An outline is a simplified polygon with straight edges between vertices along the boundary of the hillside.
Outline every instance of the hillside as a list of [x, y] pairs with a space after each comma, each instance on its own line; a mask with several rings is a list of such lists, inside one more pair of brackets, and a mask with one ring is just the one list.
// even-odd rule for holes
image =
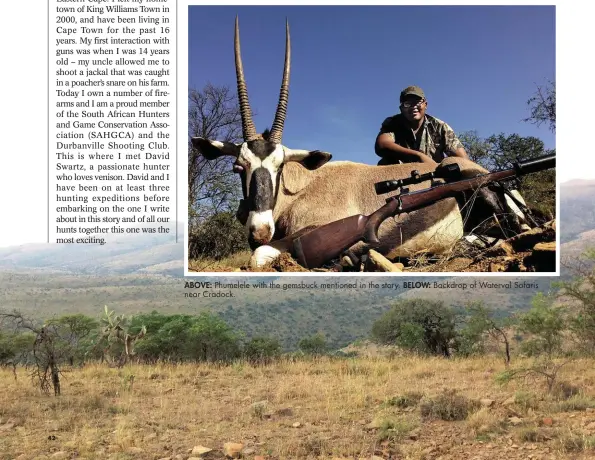
[[560, 190], [560, 217], [561, 243], [569, 242], [579, 237], [580, 233], [595, 229], [595, 207], [593, 203], [593, 197], [595, 197], [595, 180], [572, 180], [561, 184]]
[[[462, 306], [466, 300], [485, 299], [486, 304], [496, 309], [514, 310], [527, 307], [536, 289], [479, 289], [462, 291], [458, 289], [421, 289], [400, 288], [328, 289], [273, 290], [252, 288], [232, 291], [234, 298], [186, 298], [184, 294], [195, 290], [184, 288], [185, 278], [148, 274], [103, 275], [79, 275], [55, 271], [37, 270], [30, 271], [0, 270], [0, 305], [5, 309], [16, 309], [41, 319], [69, 313], [82, 313], [98, 317], [106, 304], [111, 309], [129, 314], [156, 310], [166, 313], [196, 314], [201, 311], [209, 310], [217, 313], [235, 329], [242, 331], [249, 337], [255, 335], [273, 335], [279, 338], [287, 349], [293, 349], [301, 338], [317, 332], [323, 332], [332, 346], [338, 348], [368, 335], [373, 322], [398, 298], [419, 297], [443, 300], [449, 305]], [[269, 284], [273, 280], [281, 286], [285, 283], [329, 283], [334, 281], [383, 284], [393, 282], [392, 278], [368, 277], [349, 278], [299, 277], [283, 278], [267, 277], [255, 279], [241, 278], [253, 282], [264, 281]], [[549, 280], [542, 278], [537, 281], [539, 290], [549, 290]], [[237, 282], [238, 278], [218, 278], [223, 283]], [[407, 281], [412, 282], [429, 279], [407, 277]], [[464, 277], [456, 281], [469, 283], [474, 279]], [[446, 278], [431, 278], [431, 282], [446, 281]], [[506, 278], [498, 278], [502, 283]], [[192, 278], [196, 281], [204, 278]]]
[[0, 248], [0, 269], [27, 269], [44, 270], [48, 272], [67, 272], [88, 275], [146, 273], [183, 276], [183, 235], [178, 235], [178, 243], [175, 242], [175, 233], [165, 236], [140, 236], [119, 238], [104, 245], [69, 245], [47, 244], [29, 244], [5, 248]]

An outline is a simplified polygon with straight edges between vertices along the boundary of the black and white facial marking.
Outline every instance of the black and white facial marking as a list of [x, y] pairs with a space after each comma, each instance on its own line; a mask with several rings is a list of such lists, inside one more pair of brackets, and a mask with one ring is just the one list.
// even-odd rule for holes
[[275, 231], [273, 215], [278, 184], [278, 179], [285, 156], [283, 145], [263, 140], [256, 140], [243, 143], [233, 169], [241, 175], [244, 196], [248, 214], [246, 225], [250, 245], [252, 249], [271, 241]]
[[313, 170], [320, 168], [333, 157], [330, 153], [318, 150], [290, 149], [276, 142], [260, 139], [252, 140], [237, 144], [196, 137], [191, 139], [193, 146], [201, 152], [205, 159], [212, 160], [224, 155], [235, 157], [233, 171], [240, 175], [244, 197], [236, 214], [237, 218], [245, 225], [249, 235], [249, 242], [252, 249], [271, 241], [275, 232], [273, 210], [275, 206], [283, 163], [290, 162], [298, 162], [308, 169]]

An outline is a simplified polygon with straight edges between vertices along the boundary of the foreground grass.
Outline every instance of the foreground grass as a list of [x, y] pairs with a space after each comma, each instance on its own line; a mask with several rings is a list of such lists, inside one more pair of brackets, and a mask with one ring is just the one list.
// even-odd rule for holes
[[188, 266], [188, 270], [191, 272], [204, 272], [227, 271], [234, 271], [229, 267], [235, 267], [238, 269], [243, 266], [247, 266], [250, 260], [251, 255], [251, 251], [247, 250], [245, 251], [241, 251], [223, 259], [217, 260], [209, 258], [189, 259]]
[[113, 459], [188, 459], [194, 446], [203, 446], [213, 449], [205, 458], [224, 458], [223, 447], [226, 442], [243, 443], [243, 458], [262, 457], [270, 459], [347, 458], [452, 459], [473, 459], [485, 454], [491, 459], [582, 459], [595, 458], [595, 360], [576, 360], [565, 366], [558, 379], [572, 383], [581, 392], [569, 396], [546, 394], [540, 381], [528, 382], [513, 381], [502, 387], [494, 378], [504, 368], [498, 358], [455, 360], [410, 357], [378, 358], [283, 361], [267, 366], [253, 366], [242, 362], [231, 365], [132, 365], [118, 370], [95, 364], [64, 372], [61, 397], [45, 396], [33, 387], [24, 369], [18, 372], [16, 381], [10, 370], [0, 370], [0, 459], [66, 458]]

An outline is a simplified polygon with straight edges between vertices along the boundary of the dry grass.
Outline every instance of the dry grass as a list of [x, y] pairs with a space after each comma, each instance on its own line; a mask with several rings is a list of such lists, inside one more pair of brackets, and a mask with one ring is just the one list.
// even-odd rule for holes
[[234, 271], [233, 267], [239, 268], [248, 265], [251, 255], [251, 251], [245, 250], [247, 251], [241, 251], [221, 260], [216, 260], [208, 258], [192, 259], [188, 260], [188, 272], [215, 272], [222, 271], [227, 272]]
[[[568, 399], [576, 404], [552, 409], [553, 395], [535, 399], [521, 396], [517, 405], [505, 406], [504, 401], [528, 391], [541, 394], [540, 388], [526, 388], [522, 382], [512, 382], [503, 387], [493, 377], [503, 369], [500, 358], [452, 359], [407, 357], [387, 358], [368, 358], [283, 361], [267, 366], [254, 366], [241, 362], [229, 366], [160, 364], [113, 369], [98, 365], [69, 370], [63, 377], [63, 397], [43, 396], [33, 387], [24, 370], [20, 370], [16, 382], [10, 370], [0, 369], [0, 459], [23, 458], [148, 459], [173, 458], [188, 459], [193, 446], [202, 445], [217, 451], [209, 458], [222, 458], [223, 443], [242, 442], [248, 459], [260, 455], [270, 459], [345, 458], [353, 459], [378, 457], [406, 459], [466, 459], [488, 450], [491, 460], [527, 458], [526, 446], [536, 458], [593, 458], [592, 440], [595, 433], [588, 424], [595, 419], [595, 412], [585, 398], [595, 396], [595, 360], [577, 360], [564, 367], [564, 379], [581, 388], [581, 395]], [[445, 394], [457, 394], [469, 402], [489, 398], [496, 402], [491, 406], [479, 408], [472, 403], [464, 421], [429, 420], [421, 416], [422, 401], [435, 401]], [[544, 417], [553, 417], [558, 436], [544, 436], [539, 421]], [[526, 425], [514, 427], [507, 422], [514, 412], [523, 419]]]

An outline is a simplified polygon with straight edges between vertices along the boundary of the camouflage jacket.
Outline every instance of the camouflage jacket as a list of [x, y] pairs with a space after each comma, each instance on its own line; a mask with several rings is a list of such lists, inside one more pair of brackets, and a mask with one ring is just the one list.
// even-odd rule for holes
[[[397, 144], [410, 149], [422, 152], [434, 159], [434, 161], [439, 162], [451, 152], [455, 151], [463, 146], [451, 127], [445, 122], [439, 119], [426, 114], [425, 119], [417, 140], [402, 114], [398, 114], [391, 117], [386, 118], [382, 124], [379, 135], [387, 132]], [[384, 156], [376, 144], [375, 149], [377, 155]]]

